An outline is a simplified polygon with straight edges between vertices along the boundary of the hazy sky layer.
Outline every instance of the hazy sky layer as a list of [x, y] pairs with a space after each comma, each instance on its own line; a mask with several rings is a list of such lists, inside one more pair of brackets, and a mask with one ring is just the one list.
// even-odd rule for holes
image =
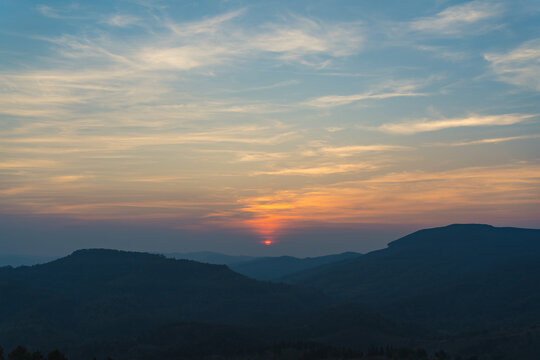
[[377, 248], [410, 230], [429, 226], [476, 222], [505, 226], [540, 227], [540, 2], [532, 1], [184, 1], [118, 0], [82, 2], [4, 0], [0, 4], [0, 222], [4, 224], [0, 244], [5, 252], [50, 253], [95, 246], [164, 251], [215, 249], [231, 253], [308, 254]]

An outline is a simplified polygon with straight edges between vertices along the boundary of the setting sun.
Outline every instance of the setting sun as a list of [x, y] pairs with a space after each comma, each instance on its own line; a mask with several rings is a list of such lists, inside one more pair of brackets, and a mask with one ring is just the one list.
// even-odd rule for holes
[[0, 360], [74, 360], [263, 359], [452, 360], [540, 360], [540, 19], [540, 0], [333, 1], [203, 0], [0, 0]]

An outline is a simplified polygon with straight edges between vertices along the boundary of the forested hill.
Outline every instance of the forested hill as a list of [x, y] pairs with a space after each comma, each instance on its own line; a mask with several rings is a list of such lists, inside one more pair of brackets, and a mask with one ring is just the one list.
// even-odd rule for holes
[[512, 228], [499, 228], [487, 225], [466, 224], [421, 230], [390, 243], [388, 247], [348, 261], [324, 266], [291, 276], [286, 280], [292, 283], [313, 286], [349, 301], [357, 301], [374, 307], [386, 314], [399, 319], [431, 325], [441, 328], [457, 330], [488, 328], [496, 324], [531, 325], [540, 322], [540, 230]]
[[362, 254], [354, 252], [347, 252], [343, 253], [316, 257], [299, 258], [290, 256], [268, 257], [264, 257], [238, 263], [230, 264], [229, 267], [233, 270], [237, 272], [256, 279], [261, 280], [281, 281], [285, 277], [303, 271], [325, 265], [359, 257]]
[[[465, 356], [482, 355], [479, 359], [537, 360], [540, 349], [540, 230], [501, 228], [484, 225], [452, 225], [447, 227], [421, 230], [390, 243], [387, 248], [360, 256], [345, 254], [345, 258], [298, 273], [286, 279], [293, 284], [279, 284], [256, 280], [233, 271], [226, 266], [171, 259], [160, 255], [99, 249], [77, 251], [69, 256], [42, 265], [0, 268], [0, 346], [10, 350], [20, 344], [47, 352], [59, 348], [75, 360], [112, 355], [120, 359], [172, 359], [188, 352], [193, 359], [203, 353], [210, 357], [231, 354], [249, 359], [252, 354], [266, 354], [271, 344], [313, 341], [322, 346], [348, 347], [356, 351], [365, 351], [372, 346], [423, 347], [432, 355], [440, 349]], [[283, 259], [273, 257], [269, 269], [275, 268]], [[301, 351], [284, 344], [284, 353]]]
[[210, 265], [192, 261], [168, 259], [158, 255], [110, 250], [80, 250], [69, 256], [46, 264], [26, 267], [0, 269], [0, 336], [4, 346], [13, 346], [25, 339], [31, 344], [41, 345], [88, 341], [109, 336], [136, 334], [139, 330], [176, 321], [194, 321], [248, 323], [321, 308], [329, 304], [328, 299], [319, 292], [291, 286], [257, 281], [234, 272], [222, 265]]

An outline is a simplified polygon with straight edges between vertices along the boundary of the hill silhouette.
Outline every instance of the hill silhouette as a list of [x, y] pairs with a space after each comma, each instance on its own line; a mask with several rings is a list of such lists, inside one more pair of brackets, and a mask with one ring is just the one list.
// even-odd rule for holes
[[22, 266], [29, 266], [33, 265], [46, 263], [52, 261], [58, 257], [36, 256], [29, 255], [9, 254], [0, 254], [0, 267], [9, 266], [15, 267]]
[[232, 270], [255, 279], [261, 280], [278, 281], [285, 277], [299, 272], [318, 267], [323, 265], [337, 262], [361, 256], [361, 254], [353, 252], [345, 252], [345, 253], [315, 257], [300, 258], [288, 256], [272, 257], [264, 257], [238, 263], [233, 263], [229, 265]]
[[191, 260], [206, 263], [220, 265], [228, 265], [240, 263], [250, 261], [258, 258], [253, 256], [233, 255], [224, 254], [210, 251], [197, 251], [199, 252], [179, 253], [171, 253], [163, 254], [167, 257], [184, 260]]
[[200, 252], [163, 254], [169, 258], [192, 260], [205, 263], [226, 265], [236, 272], [258, 280], [273, 281], [281, 281], [282, 278], [293, 274], [323, 265], [341, 261], [347, 259], [360, 256], [361, 254], [354, 252], [346, 252], [339, 254], [335, 254], [316, 257], [311, 257], [301, 258], [289, 256], [264, 257], [246, 256], [237, 256], [208, 251], [202, 251]]
[[390, 243], [387, 248], [370, 253], [358, 258], [324, 266], [288, 277], [287, 282], [315, 287], [345, 300], [363, 303], [393, 318], [428, 325], [440, 329], [455, 331], [489, 328], [495, 326], [524, 326], [540, 324], [540, 230], [511, 228], [499, 228], [487, 225], [466, 224], [462, 225], [457, 224], [445, 227], [421, 230]]
[[[345, 347], [358, 351], [388, 346], [425, 347], [431, 354], [440, 349], [468, 357], [479, 353], [482, 359], [537, 359], [540, 349], [540, 231], [469, 224], [422, 230], [392, 242], [387, 248], [363, 255], [345, 254], [308, 260], [283, 257], [258, 259], [247, 267], [250, 271], [261, 271], [258, 276], [279, 276], [280, 263], [287, 272], [308, 265], [312, 268], [285, 277], [289, 284], [279, 284], [253, 279], [233, 271], [226, 266], [171, 259], [158, 255], [102, 249], [80, 250], [66, 257], [42, 265], [0, 268], [0, 345], [9, 350], [21, 344], [47, 352], [59, 348], [74, 360], [113, 355], [114, 359], [235, 358], [272, 358], [278, 352], [285, 358], [295, 358], [286, 354], [319, 354], [323, 359], [327, 351], [346, 355]], [[314, 263], [327, 260], [332, 262], [314, 267]]]
[[35, 345], [78, 343], [92, 341], [106, 337], [130, 336], [154, 326], [181, 321], [194, 321], [250, 324], [257, 321], [284, 316], [291, 313], [303, 313], [329, 305], [329, 300], [317, 291], [295, 287], [288, 285], [259, 282], [232, 271], [225, 266], [204, 264], [192, 261], [168, 259], [158, 255], [110, 250], [81, 250], [61, 259], [46, 264], [26, 267], [0, 269], [0, 336], [4, 346], [13, 346], [22, 339], [29, 339]]

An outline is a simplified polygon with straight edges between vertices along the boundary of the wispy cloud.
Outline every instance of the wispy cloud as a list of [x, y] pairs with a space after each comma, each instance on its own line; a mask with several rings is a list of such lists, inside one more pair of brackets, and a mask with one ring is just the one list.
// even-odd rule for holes
[[451, 6], [433, 16], [429, 17], [420, 18], [411, 22], [409, 25], [411, 30], [434, 34], [457, 35], [469, 33], [472, 25], [477, 25], [488, 19], [498, 16], [502, 11], [502, 5], [492, 1], [472, 1], [467, 3]]
[[347, 105], [356, 102], [364, 100], [376, 100], [392, 98], [397, 97], [403, 97], [424, 96], [425, 94], [416, 93], [412, 92], [401, 92], [379, 93], [375, 93], [367, 92], [367, 93], [348, 95], [332, 95], [319, 97], [305, 102], [306, 105], [321, 108], [326, 108]]
[[52, 160], [47, 160], [25, 159], [18, 159], [16, 160], [12, 160], [4, 161], [0, 162], [0, 170], [7, 169], [23, 169], [23, 168], [27, 169], [38, 168], [38, 167], [43, 168], [49, 168], [53, 166], [57, 165], [57, 162]]
[[419, 45], [415, 47], [421, 51], [425, 51], [431, 53], [434, 57], [454, 62], [461, 61], [471, 56], [465, 52], [458, 51], [449, 49], [443, 46]]
[[491, 144], [495, 144], [503, 142], [515, 141], [522, 140], [535, 139], [540, 138], [540, 134], [536, 134], [532, 135], [527, 135], [515, 136], [495, 138], [490, 138], [468, 141], [458, 142], [442, 144], [436, 144], [443, 146], [467, 146], [472, 145]]
[[[235, 63], [241, 63], [260, 58], [271, 59], [279, 64], [290, 63], [319, 67], [334, 58], [352, 55], [360, 51], [363, 35], [357, 24], [337, 23], [327, 23], [302, 17], [289, 17], [278, 23], [264, 23], [254, 28], [247, 28], [236, 20], [246, 15], [247, 10], [241, 9], [201, 20], [183, 23], [168, 22], [163, 26], [164, 19], [154, 19], [145, 24], [146, 33], [134, 39], [115, 36], [113, 32], [87, 32], [83, 35], [64, 34], [58, 37], [43, 37], [39, 38], [52, 44], [57, 53], [48, 60], [44, 56], [42, 69], [35, 68], [31, 71], [19, 70], [0, 74], [0, 111], [5, 114], [27, 117], [37, 116], [63, 118], [74, 118], [88, 112], [88, 104], [99, 104], [102, 111], [111, 114], [108, 110], [123, 106], [121, 118], [142, 116], [141, 106], [154, 110], [154, 117], [169, 108], [170, 114], [159, 118], [179, 117], [178, 111], [187, 112], [192, 104], [186, 104], [186, 96], [175, 92], [174, 80], [180, 78], [183, 74], [195, 71], [211, 73], [214, 68]], [[193, 103], [199, 108], [198, 114], [208, 113], [211, 108], [215, 112], [246, 113], [267, 113], [284, 110], [273, 104], [225, 104], [221, 106], [210, 106], [194, 99]], [[138, 21], [138, 17], [127, 14], [119, 14], [107, 18], [106, 22], [115, 26], [129, 26]], [[290, 85], [295, 81], [283, 81], [269, 86], [251, 87], [251, 91]], [[43, 11], [54, 11], [44, 6]], [[183, 99], [180, 105], [177, 98]]]
[[263, 27], [267, 30], [258, 35], [253, 41], [254, 47], [266, 52], [278, 53], [283, 59], [300, 59], [309, 54], [327, 54], [333, 57], [348, 56], [357, 53], [360, 49], [363, 42], [363, 37], [360, 29], [357, 24], [326, 24], [322, 22], [311, 19], [300, 17], [295, 17], [292, 24], [267, 24]]
[[328, 127], [326, 128], [325, 129], [325, 130], [331, 133], [339, 132], [340, 131], [344, 130], [344, 128], [340, 127]]
[[234, 58], [256, 57], [262, 54], [275, 54], [277, 59], [296, 62], [306, 65], [321, 67], [327, 63], [328, 59], [313, 58], [313, 56], [338, 57], [353, 55], [360, 50], [363, 38], [360, 29], [353, 24], [328, 24], [301, 17], [292, 17], [288, 22], [280, 23], [264, 23], [257, 29], [248, 31], [234, 24], [233, 20], [243, 15], [246, 11], [238, 10], [198, 22], [186, 24], [168, 24], [175, 36], [169, 37], [168, 44], [157, 46], [147, 46], [140, 51], [138, 56], [141, 62], [153, 67], [175, 68], [185, 70], [212, 64], [219, 64]]
[[259, 171], [254, 173], [253, 175], [290, 175], [313, 176], [318, 176], [351, 172], [361, 170], [361, 169], [370, 170], [376, 169], [378, 167], [376, 165], [368, 163], [355, 163], [353, 164], [331, 164], [313, 167], [303, 167], [285, 168], [277, 170], [265, 171]]
[[[264, 23], [253, 29], [246, 29], [235, 21], [245, 14], [247, 10], [241, 9], [198, 21], [178, 24], [168, 21], [165, 33], [160, 26], [156, 26], [143, 41], [132, 42], [103, 37], [87, 38], [68, 36], [50, 40], [63, 47], [62, 54], [67, 57], [94, 56], [140, 69], [167, 69], [188, 70], [204, 66], [222, 64], [230, 60], [242, 61], [248, 58], [266, 57], [274, 55], [274, 59], [289, 62], [293, 62], [316, 67], [321, 67], [333, 58], [348, 56], [358, 53], [361, 49], [363, 38], [362, 32], [358, 25], [341, 23], [330, 24], [303, 17], [291, 17], [281, 23]], [[128, 14], [117, 14], [104, 21], [110, 25], [123, 27], [135, 24], [140, 20], [136, 17]]]
[[514, 85], [536, 90], [540, 92], [540, 38], [538, 38], [524, 43], [520, 46], [506, 53], [490, 53], [483, 56], [490, 64], [492, 70], [500, 81], [503, 81]]
[[502, 125], [510, 125], [525, 121], [526, 120], [534, 117], [537, 115], [521, 114], [504, 114], [502, 115], [491, 115], [487, 116], [477, 115], [472, 115], [462, 118], [456, 118], [437, 120], [420, 120], [397, 123], [390, 123], [379, 126], [378, 129], [385, 132], [401, 134], [413, 134], [423, 132], [427, 132], [459, 127], [487, 126]]
[[40, 5], [36, 6], [36, 8], [41, 14], [47, 17], [55, 18], [59, 18], [60, 16], [52, 7], [45, 5]]
[[264, 136], [258, 135], [269, 128], [258, 126], [240, 126], [234, 127], [201, 131], [202, 130], [195, 131], [169, 132], [166, 134], [161, 132], [153, 135], [145, 135], [140, 133], [127, 135], [105, 135], [51, 136], [28, 136], [5, 139], [5, 144], [29, 144], [36, 145], [40, 144], [63, 145], [76, 145], [80, 149], [84, 148], [86, 151], [105, 150], [123, 150], [146, 146], [161, 145], [219, 143], [260, 144], [276, 144], [284, 142], [288, 140], [296, 134], [293, 132], [275, 132]]
[[391, 145], [386, 145], [378, 144], [376, 145], [354, 145], [350, 146], [330, 147], [321, 147], [319, 150], [320, 152], [333, 155], [340, 157], [346, 157], [351, 156], [362, 153], [371, 152], [397, 151], [407, 150], [411, 148], [405, 146]]
[[104, 22], [108, 24], [109, 25], [119, 27], [127, 27], [138, 24], [141, 20], [141, 19], [135, 16], [126, 14], [118, 14], [107, 17]]
[[74, 15], [74, 11], [79, 10], [80, 6], [76, 3], [71, 4], [63, 7], [55, 7], [47, 5], [41, 4], [36, 6], [35, 9], [43, 16], [55, 19], [80, 19], [84, 16]]
[[304, 105], [320, 108], [328, 108], [346, 105], [359, 101], [370, 100], [379, 100], [398, 97], [410, 97], [425, 96], [426, 94], [418, 92], [417, 90], [424, 87], [435, 79], [435, 76], [430, 76], [429, 78], [420, 80], [386, 80], [373, 86], [374, 90], [356, 94], [348, 95], [330, 95], [314, 98], [304, 103]]
[[62, 175], [60, 176], [55, 176], [50, 178], [50, 181], [56, 183], [68, 183], [75, 182], [88, 179], [93, 177], [94, 176], [84, 175]]

